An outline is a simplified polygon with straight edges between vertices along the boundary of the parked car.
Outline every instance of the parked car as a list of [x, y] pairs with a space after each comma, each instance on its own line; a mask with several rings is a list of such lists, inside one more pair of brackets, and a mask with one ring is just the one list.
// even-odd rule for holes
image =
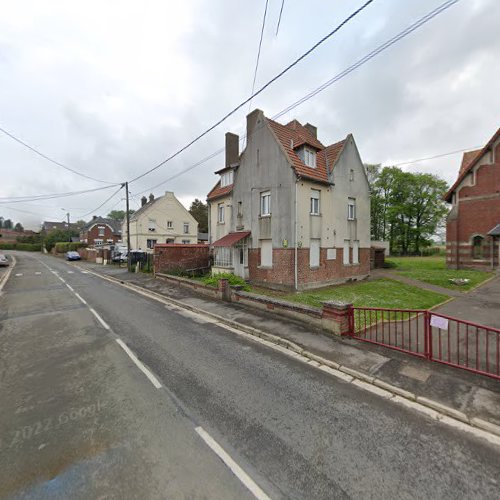
[[80, 260], [81, 258], [78, 252], [74, 251], [69, 251], [67, 252], [66, 253], [66, 258], [69, 262], [70, 261]]
[[0, 266], [9, 266], [9, 261], [5, 255], [4, 254], [0, 254]]

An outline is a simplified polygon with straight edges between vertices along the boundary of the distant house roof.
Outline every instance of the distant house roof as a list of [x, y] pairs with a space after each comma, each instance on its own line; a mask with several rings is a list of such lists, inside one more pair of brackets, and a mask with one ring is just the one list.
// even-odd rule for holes
[[81, 232], [85, 232], [91, 229], [94, 225], [98, 224], [102, 224], [107, 225], [111, 228], [114, 234], [121, 234], [121, 226], [120, 222], [114, 219], [94, 216], [94, 218], [81, 228]]
[[249, 231], [242, 232], [236, 232], [230, 233], [226, 235], [212, 244], [212, 246], [219, 247], [231, 247], [236, 243], [240, 241], [252, 233]]
[[65, 231], [69, 230], [74, 231], [80, 231], [81, 226], [75, 223], [70, 223], [68, 227], [68, 222], [62, 221], [64, 222], [56, 221], [44, 221], [42, 224], [42, 231], [49, 232], [53, 230], [61, 230]]
[[208, 200], [214, 200], [221, 197], [226, 195], [232, 192], [233, 187], [233, 183], [227, 186], [221, 187], [220, 184], [221, 184], [220, 180], [219, 180], [209, 193], [207, 197]]
[[143, 205], [130, 216], [130, 221], [134, 221], [138, 219], [139, 216], [145, 212], [159, 200], [164, 197], [163, 196], [159, 196], [159, 197], [153, 199], [149, 201]]
[[465, 177], [473, 168], [484, 155], [490, 149], [494, 143], [500, 136], [500, 127], [482, 149], [465, 153], [462, 159], [462, 163], [459, 171], [459, 175], [456, 181], [448, 191], [444, 197], [444, 201], [451, 202], [452, 195], [453, 193]]

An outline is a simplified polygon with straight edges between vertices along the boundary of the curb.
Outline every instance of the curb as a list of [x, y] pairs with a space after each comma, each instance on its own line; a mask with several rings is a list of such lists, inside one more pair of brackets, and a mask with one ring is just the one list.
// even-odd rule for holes
[[10, 276], [13, 270], [17, 263], [15, 256], [11, 255], [12, 259], [12, 264], [7, 271], [0, 279], [0, 295], [2, 292], [3, 288]]
[[91, 270], [85, 269], [90, 273], [100, 278], [120, 285], [144, 296], [153, 297], [164, 303], [169, 303], [186, 310], [211, 317], [219, 323], [227, 326], [236, 333], [241, 332], [259, 338], [267, 344], [272, 344], [275, 348], [288, 355], [306, 362], [346, 382], [351, 383], [357, 387], [389, 400], [420, 412], [436, 420], [484, 438], [489, 441], [500, 446], [500, 426], [476, 417], [469, 418], [465, 413], [430, 399], [415, 394], [359, 371], [339, 364], [310, 352], [291, 341], [223, 317], [211, 312], [203, 310], [132, 283], [128, 283], [117, 278], [103, 275]]

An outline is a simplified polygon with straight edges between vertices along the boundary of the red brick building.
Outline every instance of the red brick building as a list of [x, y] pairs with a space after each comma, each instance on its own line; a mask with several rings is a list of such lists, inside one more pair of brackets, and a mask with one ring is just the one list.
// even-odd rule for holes
[[121, 241], [121, 232], [119, 228], [120, 223], [112, 219], [94, 216], [92, 220], [83, 227], [80, 231], [80, 241], [87, 244], [89, 246], [100, 246], [116, 244], [117, 242]]
[[500, 252], [500, 128], [482, 149], [465, 153], [462, 162], [457, 180], [445, 196], [445, 201], [453, 205], [447, 219], [446, 251], [448, 267], [458, 269], [474, 269], [487, 270], [499, 268]]

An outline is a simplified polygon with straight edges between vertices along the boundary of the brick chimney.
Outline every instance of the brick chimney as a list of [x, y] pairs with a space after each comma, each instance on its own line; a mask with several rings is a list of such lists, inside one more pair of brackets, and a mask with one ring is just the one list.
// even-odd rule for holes
[[317, 127], [309, 123], [306, 123], [304, 126], [313, 137], [317, 139]]
[[228, 167], [232, 164], [239, 162], [239, 136], [233, 133], [227, 132], [225, 136], [225, 166]]
[[141, 199], [141, 207], [145, 205], [147, 203], [147, 199], [144, 195]]
[[154, 195], [151, 193], [150, 192], [149, 198], [149, 202], [153, 202], [154, 200]]

